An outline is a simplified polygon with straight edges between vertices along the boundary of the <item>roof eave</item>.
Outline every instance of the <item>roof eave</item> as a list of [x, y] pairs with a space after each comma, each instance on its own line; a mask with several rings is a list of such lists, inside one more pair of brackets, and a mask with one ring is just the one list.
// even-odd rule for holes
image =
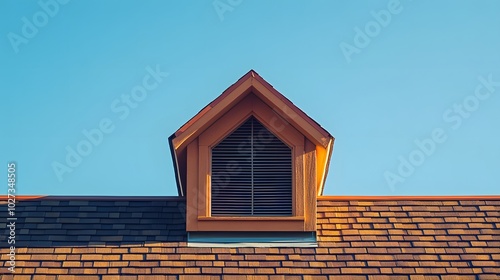
[[182, 182], [181, 184], [180, 177], [178, 163], [177, 155], [173, 144], [173, 140], [175, 137], [175, 133], [168, 138], [172, 161], [174, 169], [175, 177], [178, 193], [179, 196], [184, 196], [184, 192], [182, 186]]

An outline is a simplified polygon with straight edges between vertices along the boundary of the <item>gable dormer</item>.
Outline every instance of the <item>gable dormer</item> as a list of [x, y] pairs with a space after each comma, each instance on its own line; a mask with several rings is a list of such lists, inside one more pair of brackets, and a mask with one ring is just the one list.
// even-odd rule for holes
[[179, 195], [186, 196], [186, 228], [189, 233], [204, 232], [305, 232], [316, 233], [316, 197], [322, 194], [333, 146], [334, 139], [329, 133], [265, 81], [255, 71], [251, 70], [192, 118], [169, 138], [175, 169]]

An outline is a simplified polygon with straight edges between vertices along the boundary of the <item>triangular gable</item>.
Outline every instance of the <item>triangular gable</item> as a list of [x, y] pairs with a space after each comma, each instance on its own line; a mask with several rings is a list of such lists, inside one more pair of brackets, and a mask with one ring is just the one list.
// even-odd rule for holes
[[182, 182], [181, 174], [179, 174], [179, 160], [189, 143], [198, 136], [217, 120], [246, 96], [251, 93], [253, 93], [271, 107], [274, 111], [315, 144], [317, 148], [318, 180], [317, 184], [318, 196], [322, 194], [331, 155], [333, 147], [334, 137], [327, 131], [279, 92], [253, 70], [252, 69], [227, 89], [218, 97], [205, 107], [197, 114], [170, 136], [169, 140], [177, 179], [179, 195], [184, 195], [184, 188]]

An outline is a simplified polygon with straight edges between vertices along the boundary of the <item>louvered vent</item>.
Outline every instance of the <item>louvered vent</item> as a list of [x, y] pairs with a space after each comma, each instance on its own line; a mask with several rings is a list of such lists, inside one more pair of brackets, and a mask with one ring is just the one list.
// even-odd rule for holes
[[292, 216], [292, 156], [291, 149], [275, 136], [253, 117], [252, 117], [216, 146], [212, 150], [211, 204], [211, 216]]

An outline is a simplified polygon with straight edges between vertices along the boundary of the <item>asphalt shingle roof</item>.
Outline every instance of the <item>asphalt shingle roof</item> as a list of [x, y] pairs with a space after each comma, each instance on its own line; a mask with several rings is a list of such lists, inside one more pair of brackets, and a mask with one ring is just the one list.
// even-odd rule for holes
[[93, 280], [132, 279], [348, 279], [359, 280], [396, 279], [414, 280], [419, 279], [443, 280], [466, 279], [500, 279], [500, 196], [489, 199], [396, 199], [350, 199], [323, 197], [318, 199], [318, 248], [187, 248], [185, 225], [185, 202], [183, 198], [85, 197], [43, 197], [17, 201], [16, 210], [16, 271], [14, 278], [7, 271], [8, 249], [6, 239], [9, 232], [6, 227], [7, 207], [4, 199], [0, 204], [0, 222], [2, 245], [0, 251], [1, 279], [87, 279]]

